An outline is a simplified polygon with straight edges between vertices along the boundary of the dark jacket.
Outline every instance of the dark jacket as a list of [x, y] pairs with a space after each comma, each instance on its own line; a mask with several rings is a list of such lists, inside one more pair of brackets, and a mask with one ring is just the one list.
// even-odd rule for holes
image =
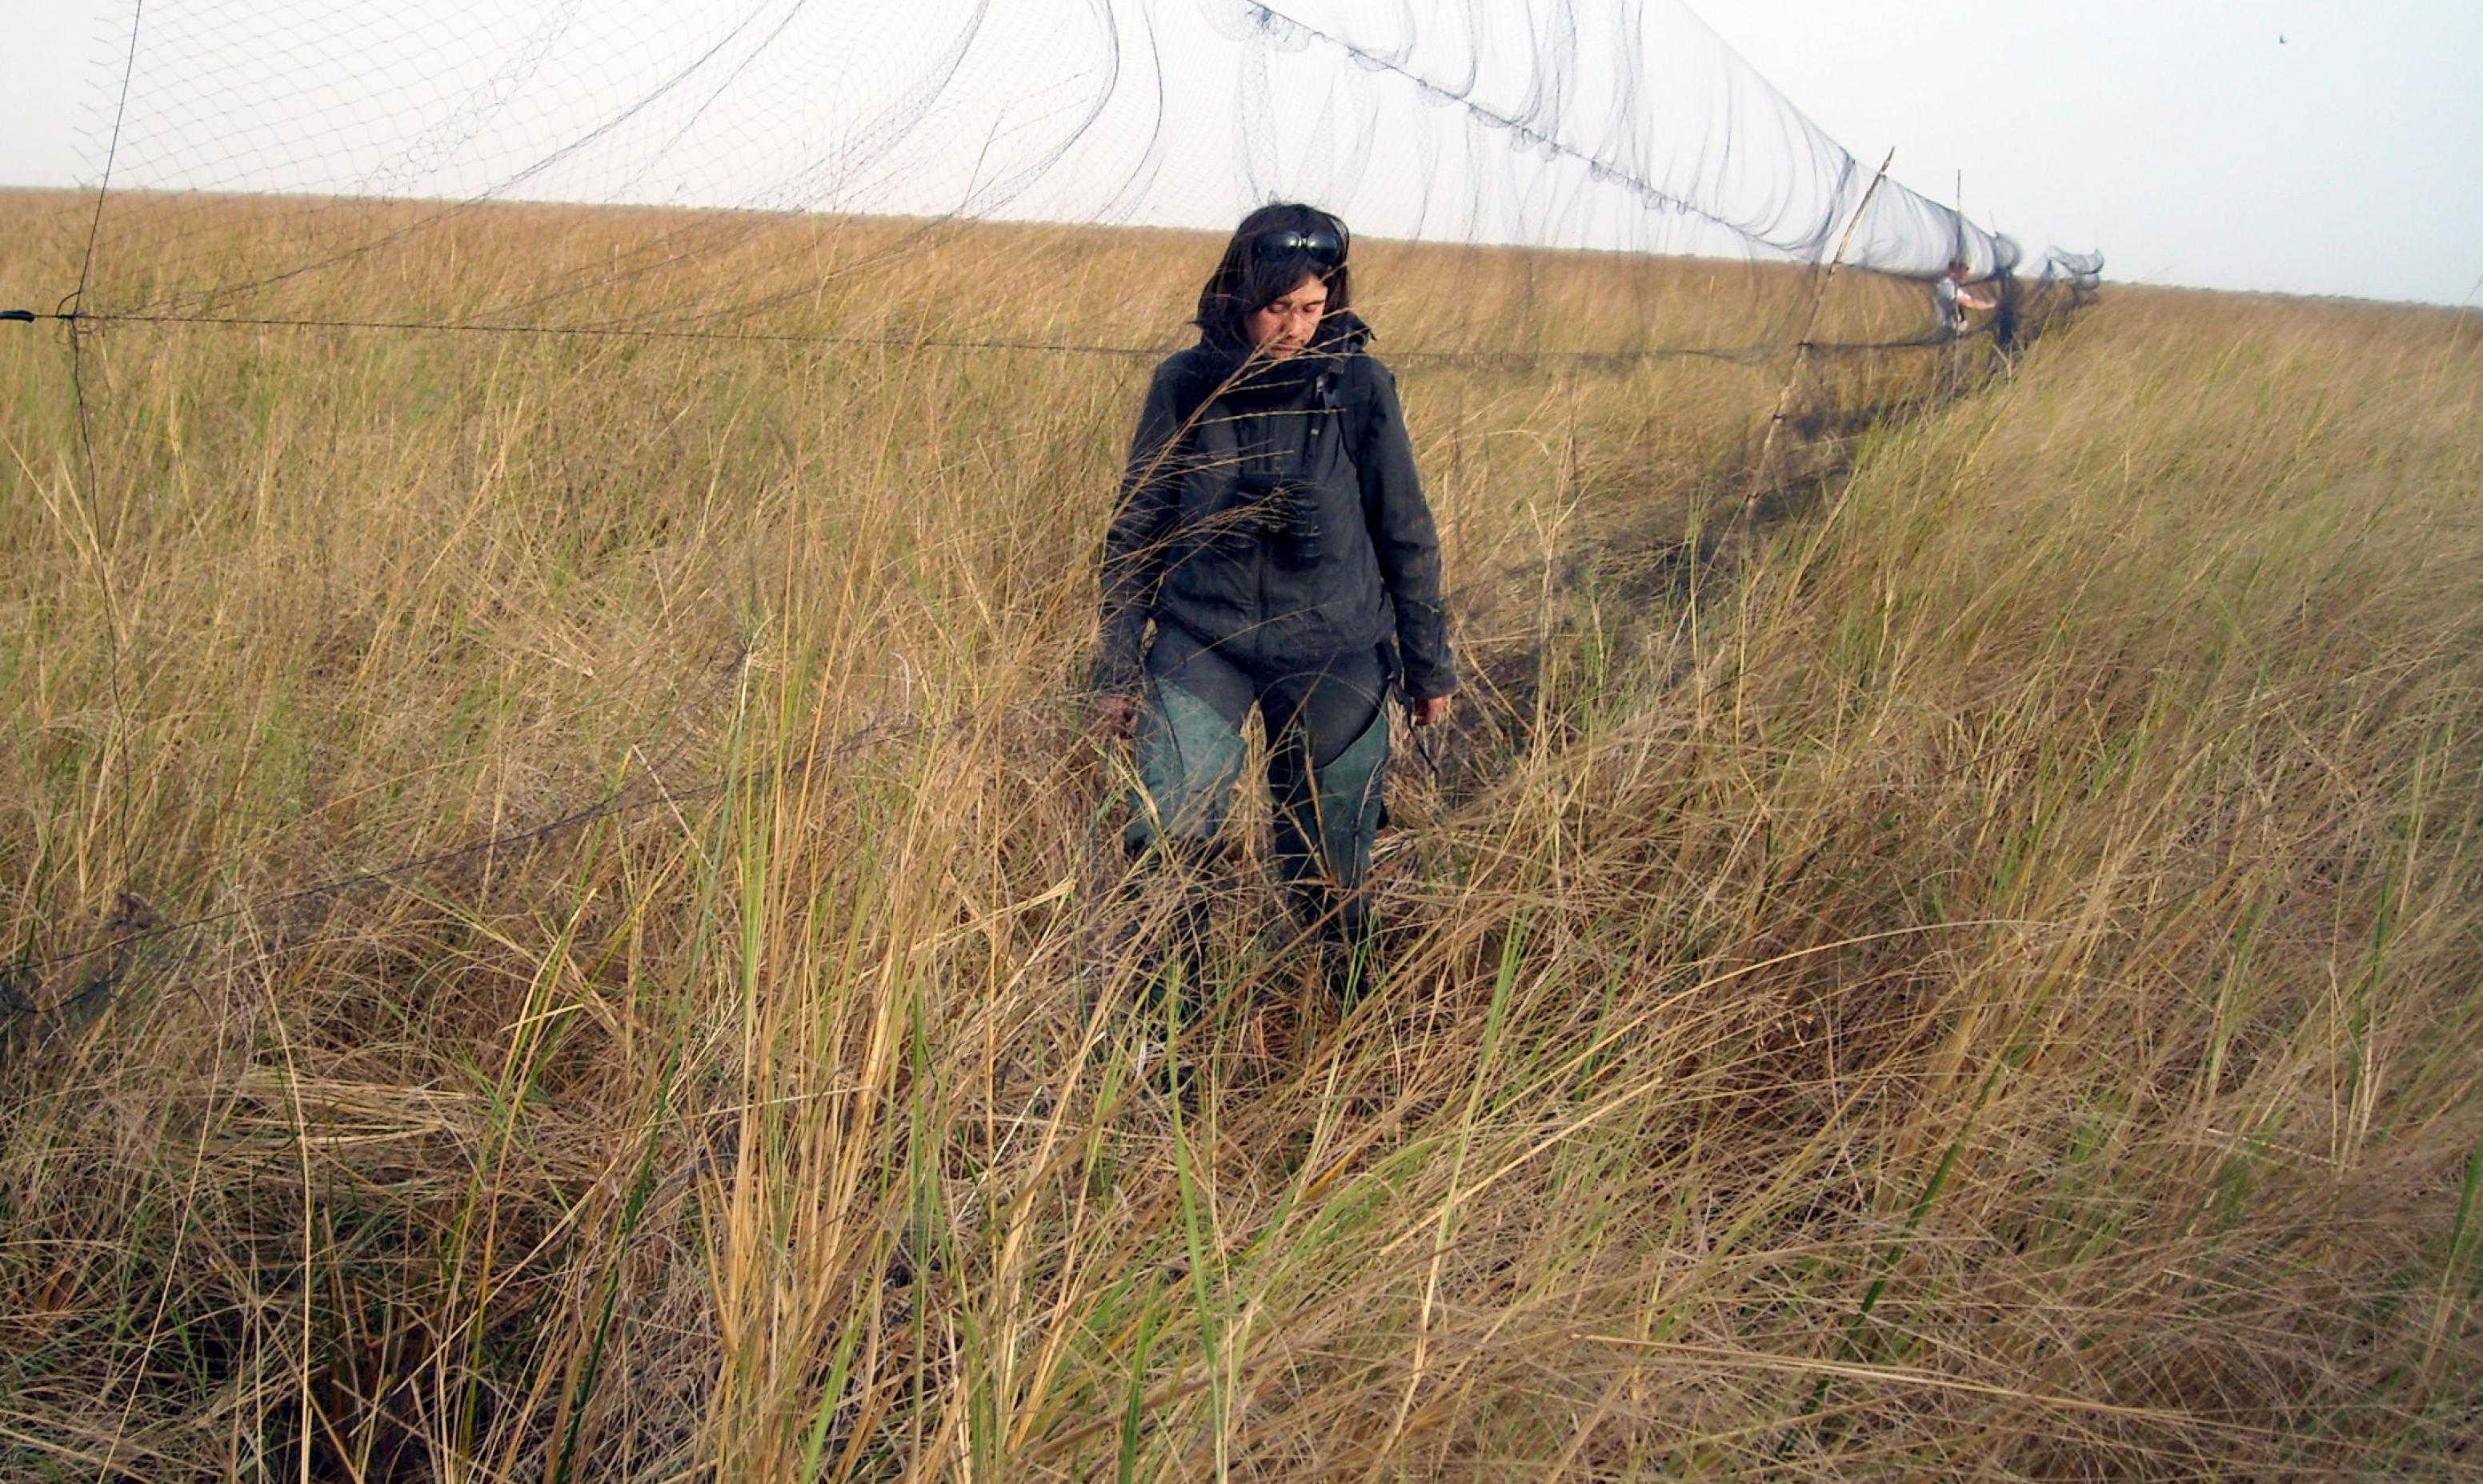
[[[1159, 365], [1144, 405], [1105, 552], [1101, 690], [1127, 693], [1138, 689], [1147, 622], [1172, 623], [1246, 663], [1292, 666], [1395, 642], [1404, 692], [1414, 700], [1447, 695], [1456, 687], [1440, 594], [1440, 561], [1433, 518], [1422, 492], [1392, 373], [1362, 348], [1370, 331], [1346, 313], [1325, 323], [1310, 347], [1284, 360], [1247, 363], [1240, 349], [1207, 338]], [[1308, 561], [1266, 510], [1273, 488], [1317, 528], [1316, 552]]]

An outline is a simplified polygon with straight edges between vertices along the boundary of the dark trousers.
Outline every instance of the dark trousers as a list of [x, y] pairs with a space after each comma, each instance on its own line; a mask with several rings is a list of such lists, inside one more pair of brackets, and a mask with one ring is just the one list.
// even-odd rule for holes
[[[1275, 857], [1297, 912], [1318, 922], [1336, 940], [1358, 946], [1370, 928], [1364, 891], [1374, 835], [1380, 822], [1380, 774], [1388, 753], [1388, 669], [1376, 649], [1269, 665], [1205, 643], [1175, 625], [1161, 624], [1146, 659], [1147, 687], [1137, 726], [1136, 757], [1141, 784], [1127, 843], [1193, 864], [1205, 858], [1223, 824], [1244, 761], [1241, 726], [1255, 707], [1270, 740], [1269, 791], [1273, 807]], [[1183, 947], [1195, 964], [1195, 939], [1203, 920], [1203, 900], [1186, 915]]]

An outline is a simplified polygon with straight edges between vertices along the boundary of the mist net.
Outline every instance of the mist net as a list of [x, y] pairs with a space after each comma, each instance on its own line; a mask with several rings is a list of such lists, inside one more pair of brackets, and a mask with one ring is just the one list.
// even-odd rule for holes
[[[1807, 265], [1928, 279], [1962, 258], [1973, 278], [2012, 281], [2018, 248], [1861, 161], [1828, 136], [1683, 6], [1656, 0], [1548, 0], [1522, 6], [1461, 0], [419, 0], [393, 7], [338, 7], [322, 0], [150, 0], [122, 16], [93, 138], [102, 196], [76, 304], [88, 317], [412, 322], [531, 330], [798, 330], [820, 282], [902, 254], [957, 224], [983, 222], [1219, 229], [1267, 199], [1305, 199], [1340, 213], [1361, 236], [1478, 249], [1520, 247]], [[546, 251], [525, 274], [479, 274], [381, 313], [378, 288], [410, 255], [455, 255], [467, 222], [520, 202], [664, 208], [628, 241]], [[1615, 325], [1602, 350], [1643, 348], [1653, 331]], [[2067, 281], [2091, 286], [2098, 262], [2055, 259]], [[788, 225], [810, 232], [805, 252], [784, 252]]]
[[[1275, 199], [1327, 207], [1353, 228], [1351, 298], [1420, 396], [1430, 459], [1473, 579], [1459, 613], [1478, 635], [1535, 631], [1512, 605], [1563, 572], [1620, 572], [1641, 596], [1696, 570], [1719, 529], [1799, 508], [1875, 418], [1948, 396], [1995, 360], [1941, 327], [1931, 282], [1957, 261], [1989, 289], [1962, 329], [2004, 349], [2040, 298], [2092, 288], [2100, 260], [2057, 252], [2026, 275], [2016, 247], [1839, 146], [1682, 5], [1661, 0], [127, 0], [101, 32], [92, 194], [12, 197], [26, 225], [0, 265], [52, 289], [67, 329], [56, 459], [79, 492], [77, 570], [94, 573], [102, 601], [79, 610], [34, 563], [16, 606], [91, 626], [45, 649], [93, 659], [47, 735], [106, 735], [92, 774], [65, 765], [62, 838], [103, 838], [128, 880], [192, 884], [326, 875], [329, 884], [264, 899], [287, 911], [681, 800], [663, 780], [763, 643], [849, 634], [858, 652], [941, 633], [949, 607], [1067, 646], [1092, 613], [1091, 562], [1150, 360], [1191, 340], [1198, 286], [1237, 219]], [[816, 707], [861, 748], [898, 734], [950, 652], [819, 665], [839, 688]], [[77, 852], [36, 852], [34, 902], [81, 900], [116, 873]], [[270, 744], [199, 697], [259, 685], [299, 744]], [[919, 553], [989, 546], [998, 574], [928, 575]], [[445, 821], [547, 820], [424, 855]], [[510, 758], [455, 739], [513, 710]], [[280, 808], [232, 812], [264, 756]], [[910, 638], [853, 616], [923, 604]], [[811, 575], [833, 568], [896, 596], [858, 598]], [[488, 679], [433, 716], [461, 665]], [[208, 908], [150, 940], [234, 917]], [[40, 906], [27, 922], [93, 918]]]

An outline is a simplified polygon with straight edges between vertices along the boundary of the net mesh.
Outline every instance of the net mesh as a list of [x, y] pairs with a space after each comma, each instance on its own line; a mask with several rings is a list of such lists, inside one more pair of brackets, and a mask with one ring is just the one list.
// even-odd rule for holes
[[[1054, 1068], [1082, 1059], [1059, 1007], [1129, 1002], [1136, 961], [1098, 964], [1156, 909], [1122, 898], [1115, 791], [1087, 729], [1097, 548], [1151, 356], [1179, 344], [1205, 266], [1244, 207], [1307, 198], [1354, 225], [1355, 299], [1404, 379], [1460, 638], [1459, 732], [1445, 757], [1409, 744], [1391, 797], [1436, 821], [1578, 715], [1556, 690], [1575, 655], [1677, 676], [1720, 530], [1799, 511], [1874, 418], [1954, 391], [1954, 365], [1925, 282], [1956, 257], [1995, 285], [1992, 339], [2053, 290], [2093, 284], [2091, 258], [2027, 275], [2015, 247], [1839, 147], [1681, 7], [1599, 0], [1242, 4], [1240, 0], [539, 0], [353, 6], [305, 0], [142, 0], [120, 13], [95, 138], [96, 195], [30, 199], [7, 271], [66, 299], [68, 336], [2, 339], [30, 491], [0, 504], [12, 563], [0, 606], [21, 616], [17, 808], [2, 812], [0, 1054], [127, 1006], [119, 1086], [237, 1110], [234, 1135], [164, 1137], [150, 1105], [73, 1092], [78, 1159], [182, 1219], [135, 1326], [120, 1269], [74, 1256], [137, 1250], [103, 1199], [38, 1201], [17, 1268], [63, 1324], [21, 1431], [73, 1437], [101, 1397], [154, 1476], [241, 1477], [275, 1458], [302, 1476], [861, 1476], [951, 1435], [936, 1308], [853, 1385], [904, 1401], [879, 1421], [843, 1406], [816, 1333], [784, 1326], [784, 1376], [740, 1391], [697, 1190], [742, 1153], [660, 1155], [689, 1174], [633, 1217], [578, 1213], [655, 1156], [641, 1128], [720, 1128], [774, 1105], [820, 1107], [858, 1050], [788, 1041], [788, 1093], [753, 1081], [760, 958], [711, 950], [723, 922], [826, 945], [849, 902], [848, 959], [769, 958], [765, 1014], [801, 1026], [829, 979], [925, 995], [925, 1068], [987, 1027]], [[293, 1183], [305, 1068], [324, 1109], [425, 1108], [539, 1026], [544, 1081], [507, 1105], [558, 1113], [576, 1162], [421, 1112], [422, 1168], [386, 1129], [334, 1139], [338, 1196], [312, 1268], [308, 1185]], [[894, 1248], [804, 1241], [785, 1278], [848, 1334], [895, 1270]], [[899, 1241], [943, 1159], [918, 1145], [833, 1219]], [[1332, 1415], [1268, 1405], [1272, 1442], [1240, 1470], [1287, 1475], [1287, 1433], [1369, 1432], [1350, 1400]], [[1056, 1313], [1065, 1355], [1112, 1328], [1038, 1276], [1021, 1312]], [[1647, 963], [1786, 957], [1773, 941], [1699, 943], [1697, 917]], [[1094, 1407], [1073, 1385], [1030, 1427], [1037, 1447], [1077, 1442]], [[744, 1444], [785, 1417], [807, 1431], [810, 1468], [771, 1467]], [[1610, 594], [1589, 645], [1561, 637], [1560, 587]], [[1404, 850], [1377, 874], [1397, 904], [1428, 913], [1424, 856]], [[290, 1112], [272, 1110], [269, 1035], [282, 1036]], [[592, 995], [593, 1014], [540, 1013], [540, 986]], [[527, 1232], [515, 1269], [464, 1232]], [[972, 1007], [1004, 980], [1036, 1019]], [[172, 1333], [200, 1335], [197, 1365], [165, 1363]], [[1481, 1385], [1531, 1397], [1535, 1369]]]
[[[333, 705], [393, 715], [374, 667], [331, 664], [396, 630], [377, 594], [413, 573], [448, 573], [487, 630], [516, 602], [505, 544], [467, 532], [470, 492], [506, 477], [554, 511], [576, 550], [624, 550], [693, 527], [681, 470], [705, 458], [707, 488], [841, 487], [820, 431], [892, 447], [906, 487], [1034, 477], [1101, 497], [1150, 358], [1186, 342], [1196, 281], [1233, 220], [1270, 198], [1316, 201], [1355, 227], [1356, 301], [1391, 360], [1417, 368], [1445, 500], [1483, 510], [1531, 478], [1579, 492], [1603, 528], [1562, 538], [1668, 564], [1839, 461], [1852, 434], [1958, 384], [1938, 352], [1964, 331], [2003, 347], [2096, 284], [2100, 258], [2054, 252], [2029, 273], [2017, 248], [1833, 142], [1686, 8], [1662, 1], [1031, 0], [533, 0], [345, 8], [315, 0], [133, 0], [100, 29], [93, 196], [28, 200], [30, 253], [5, 265], [70, 320], [66, 431], [96, 543], [169, 614], [187, 604], [301, 639]], [[714, 653], [744, 651], [752, 624], [715, 593], [638, 608], [541, 582], [540, 623], [569, 634], [582, 689], [564, 698], [529, 654], [540, 735], [664, 733]], [[317, 809], [156, 841], [147, 875], [181, 881], [248, 856], [278, 881], [362, 881], [441, 820], [467, 851], [458, 799], [416, 791], [358, 824]], [[107, 753], [125, 768], [157, 688], [218, 663], [208, 637], [119, 615], [123, 595], [105, 583]], [[316, 528], [313, 616], [288, 618], [303, 584], [283, 570], [237, 584], [191, 549], [196, 530], [301, 519]], [[524, 819], [577, 818], [605, 760], [530, 743], [545, 780]], [[1083, 550], [1102, 515], [1072, 500], [1055, 530], [1009, 533], [1010, 549]], [[1944, 328], [1928, 282], [1961, 260], [1989, 307]], [[113, 792], [110, 855], [132, 863], [148, 805]], [[1481, 624], [1506, 553], [1482, 548], [1465, 614]], [[1034, 358], [1102, 358], [1108, 375], [1026, 379]], [[347, 487], [377, 482], [388, 498], [357, 506]]]
[[[1428, 0], [1375, 6], [1334, 0], [1068, 0], [1007, 7], [977, 0], [825, 5], [798, 0], [333, 7], [305, 0], [150, 0], [125, 16], [129, 62], [95, 138], [103, 194], [78, 306], [91, 317], [361, 320], [602, 331], [819, 331], [825, 285], [868, 278], [940, 234], [978, 221], [1218, 228], [1268, 199], [1306, 199], [1342, 214], [1365, 237], [1477, 249], [1516, 246], [1820, 266], [1927, 280], [1961, 259], [1972, 279], [2016, 284], [2018, 246], [1894, 179], [1880, 182], [1682, 5], [1570, 0], [1519, 7]], [[475, 219], [518, 201], [654, 208], [628, 232], [599, 231], [549, 248], [521, 274], [480, 275], [383, 311], [389, 276], [409, 259], [452, 253]], [[1434, 346], [1480, 350], [1539, 340], [1515, 313], [1467, 314], [1426, 328]], [[1616, 315], [1575, 349], [1608, 353], [1660, 347], [1661, 315]], [[1867, 338], [1927, 337], [1938, 329], [1917, 294], [1861, 332]], [[2099, 261], [2056, 253], [2035, 282], [2091, 288]], [[1788, 339], [1783, 304], [1766, 303], [1745, 327], [1753, 345]], [[1008, 264], [1041, 264], [1040, 232], [1012, 236]]]

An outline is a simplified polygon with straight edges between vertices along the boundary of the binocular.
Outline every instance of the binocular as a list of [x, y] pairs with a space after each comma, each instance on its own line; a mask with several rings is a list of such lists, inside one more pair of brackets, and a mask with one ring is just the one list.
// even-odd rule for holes
[[1322, 543], [1315, 491], [1296, 482], [1259, 473], [1243, 473], [1238, 477], [1236, 487], [1252, 528], [1272, 545], [1281, 563], [1302, 569], [1316, 564], [1322, 554]]

